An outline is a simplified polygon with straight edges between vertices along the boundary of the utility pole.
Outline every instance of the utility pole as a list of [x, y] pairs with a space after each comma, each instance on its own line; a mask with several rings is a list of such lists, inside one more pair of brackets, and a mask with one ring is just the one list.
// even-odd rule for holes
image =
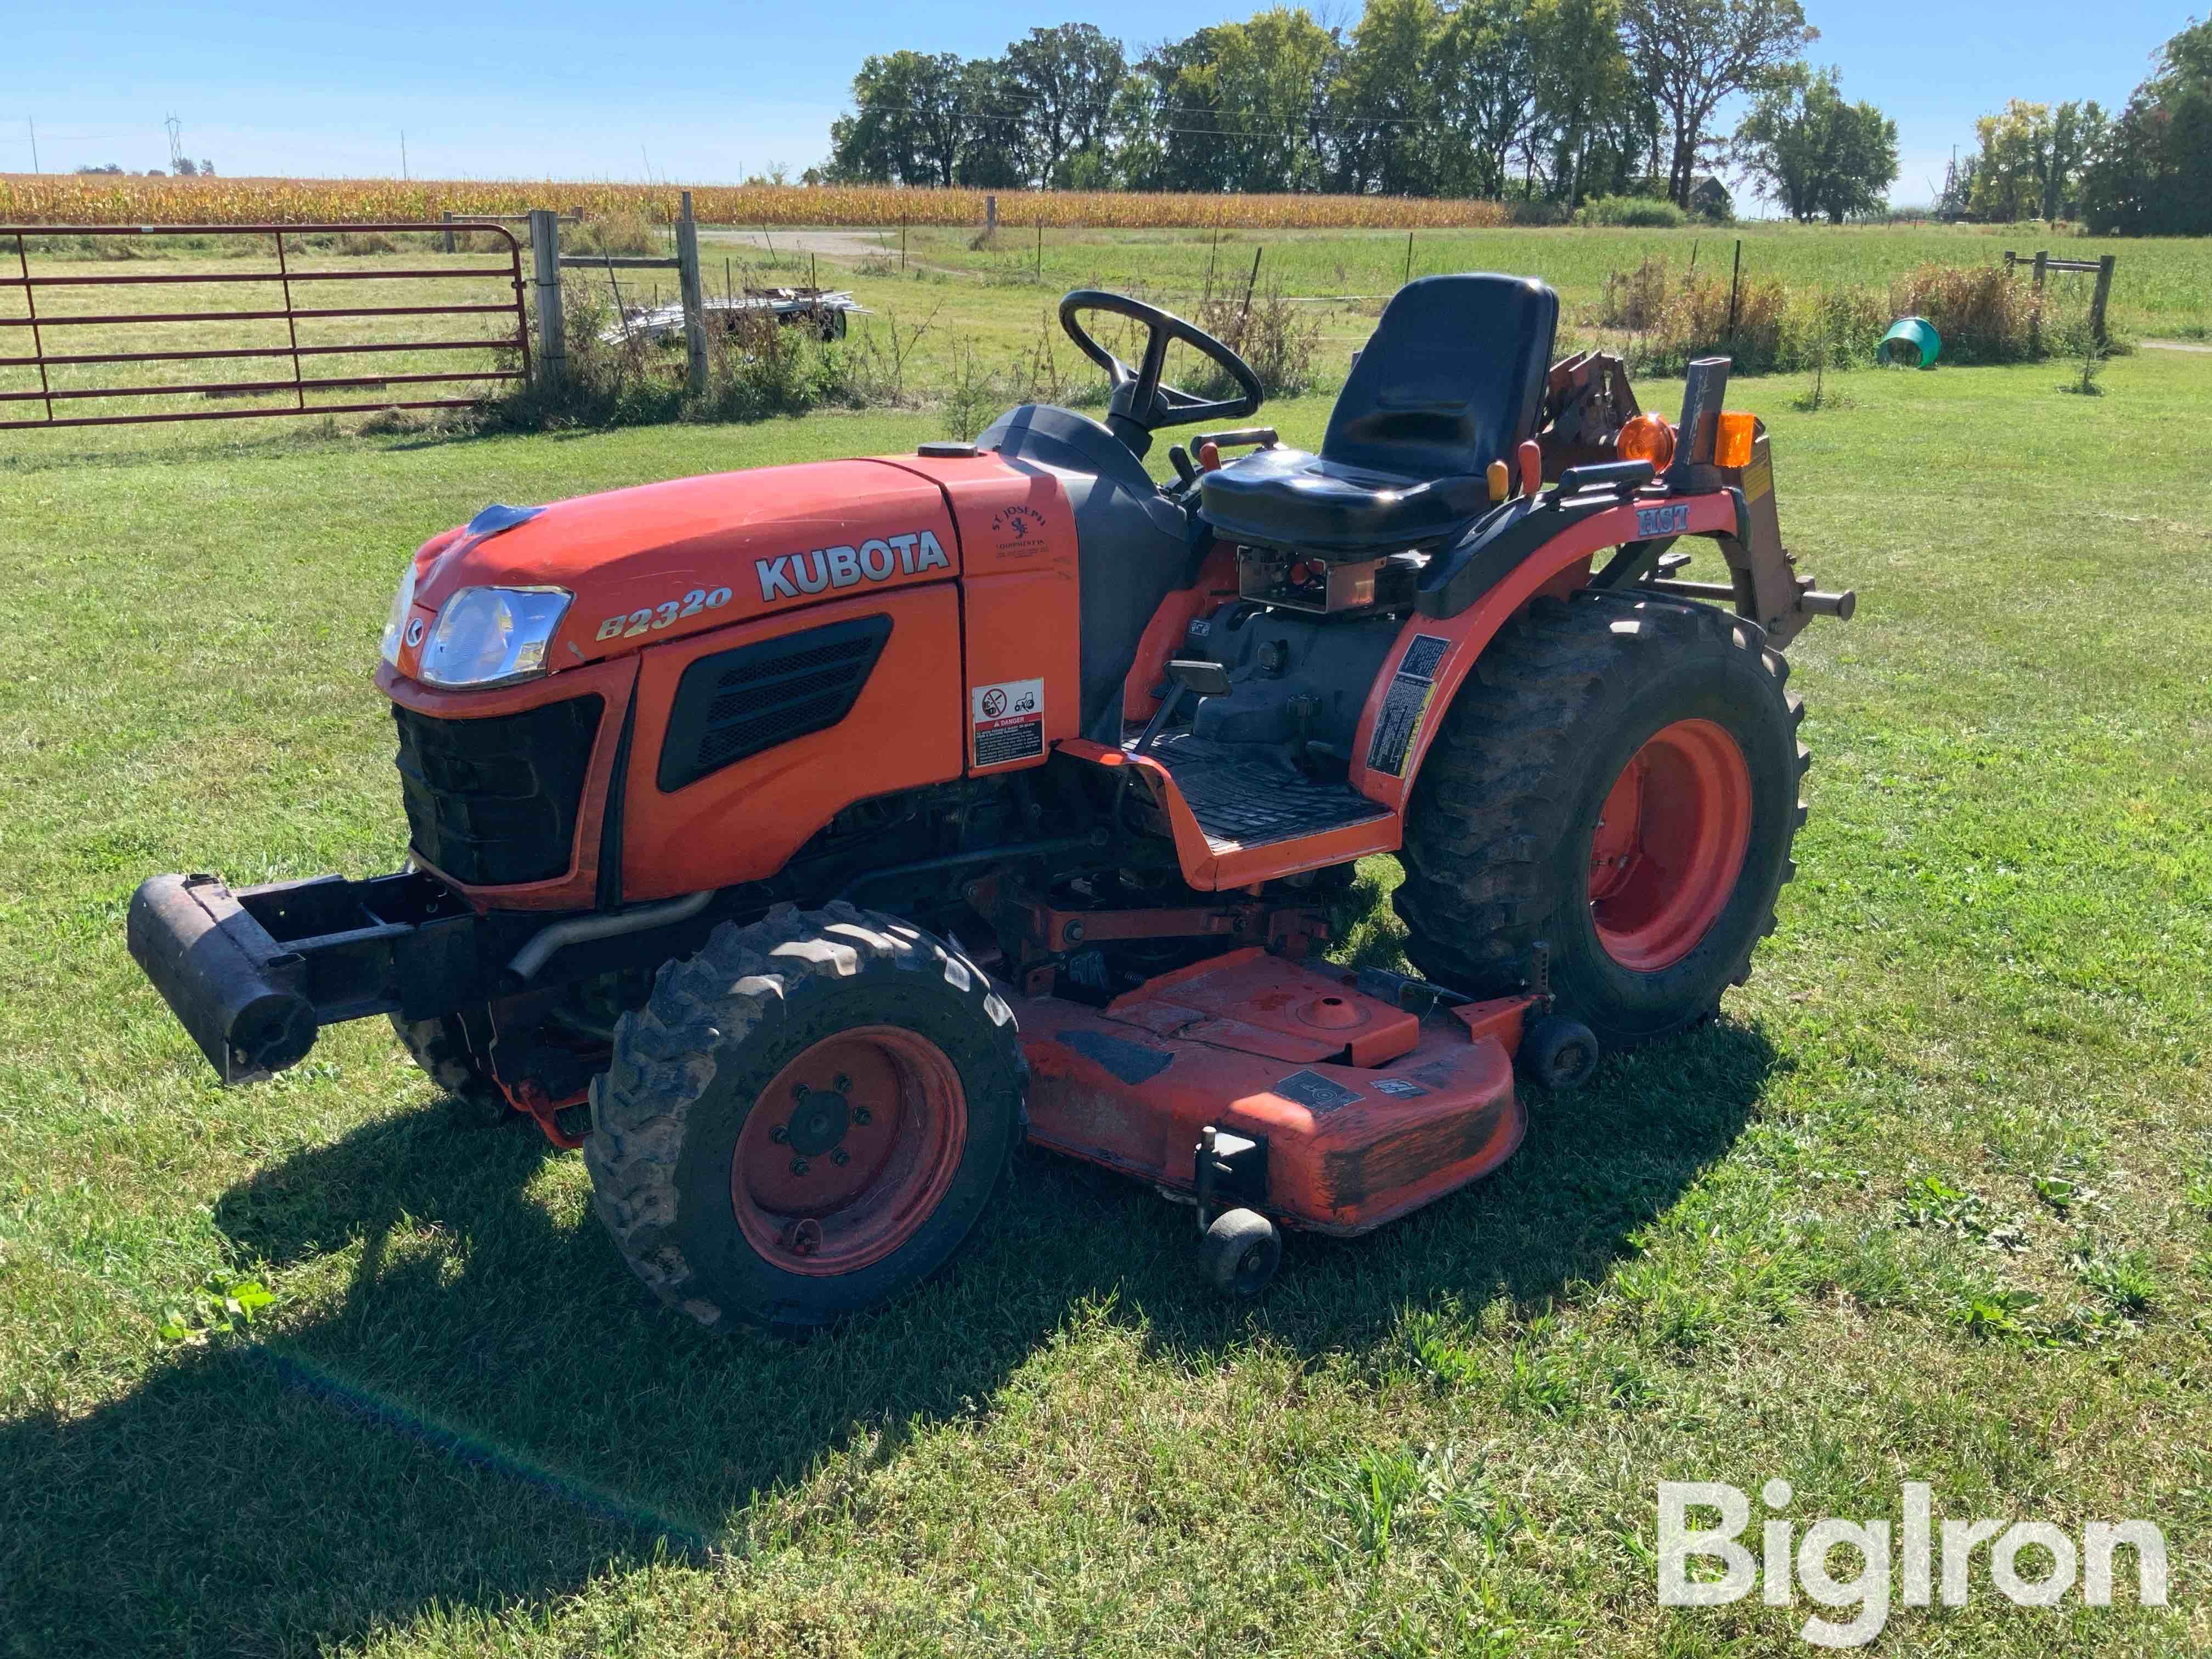
[[33, 174], [42, 172], [40, 163], [35, 136], [35, 122], [33, 118], [27, 117], [27, 124], [29, 132], [30, 145], [33, 163]]
[[408, 161], [404, 131], [403, 128], [399, 132], [399, 142], [402, 155], [403, 181], [407, 181], [409, 178]]

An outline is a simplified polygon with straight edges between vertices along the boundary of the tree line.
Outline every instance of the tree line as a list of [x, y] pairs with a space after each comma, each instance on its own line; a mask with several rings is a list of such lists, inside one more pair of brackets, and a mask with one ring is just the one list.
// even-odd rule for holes
[[1816, 34], [1796, 0], [1371, 0], [1350, 30], [1323, 27], [1304, 8], [1277, 6], [1242, 21], [1212, 25], [1137, 55], [1089, 23], [1035, 28], [994, 58], [898, 51], [867, 58], [853, 83], [854, 111], [834, 124], [825, 182], [1195, 191], [1312, 191], [1522, 199], [1571, 204], [1614, 192], [1664, 194], [1683, 208], [1729, 137], [1715, 125], [1722, 103], [1740, 92], [1759, 94], [1762, 125], [1736, 137], [1745, 162], [1784, 191], [1790, 210], [1842, 216], [1878, 203], [1895, 173], [1895, 129], [1869, 106], [1842, 104], [1832, 71], [1815, 75], [1798, 59]]
[[2137, 87], [2125, 108], [2114, 118], [2093, 100], [2047, 105], [2013, 100], [2003, 111], [1978, 120], [1976, 149], [1951, 169], [1941, 204], [1948, 216], [1990, 221], [2083, 219], [2094, 232], [2134, 234], [2212, 234], [2212, 18], [2185, 27], [2154, 56], [2153, 74]]

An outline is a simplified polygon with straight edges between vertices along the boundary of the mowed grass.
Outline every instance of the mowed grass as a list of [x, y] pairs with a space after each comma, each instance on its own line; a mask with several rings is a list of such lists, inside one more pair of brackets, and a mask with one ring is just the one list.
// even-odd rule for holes
[[[1795, 1653], [1809, 1605], [1662, 1610], [1651, 1564], [1660, 1480], [1790, 1480], [1793, 1516], [1898, 1517], [1900, 1481], [1929, 1480], [1942, 1516], [2156, 1520], [2173, 1553], [2170, 1609], [2014, 1608], [1976, 1565], [1969, 1606], [1893, 1611], [1881, 1651], [1998, 1656], [2204, 1651], [2212, 1560], [2212, 1062], [2203, 1012], [2212, 1003], [2212, 553], [2200, 504], [2212, 386], [2199, 359], [2148, 353], [2112, 365], [2101, 398], [2060, 395], [2057, 366], [1852, 376], [1853, 408], [1793, 413], [1794, 380], [1738, 384], [1774, 428], [1784, 523], [1805, 568], [1861, 595], [1855, 623], [1816, 624], [1791, 650], [1815, 761], [1799, 869], [1752, 981], [1692, 1036], [1609, 1060], [1584, 1093], [1534, 1102], [1528, 1143], [1499, 1176], [1360, 1242], [1291, 1241], [1281, 1279], [1256, 1307], [1226, 1306], [1194, 1282], [1190, 1218], [1137, 1186], [1034, 1154], [959, 1269], [896, 1307], [803, 1346], [708, 1337], [649, 1302], [590, 1217], [584, 1170], [523, 1128], [465, 1128], [377, 1024], [330, 1032], [307, 1065], [268, 1086], [223, 1092], [123, 951], [124, 903], [147, 872], [216, 868], [236, 882], [393, 867], [404, 849], [386, 714], [368, 681], [379, 627], [407, 549], [481, 507], [774, 460], [896, 450], [942, 430], [932, 414], [452, 441], [173, 433], [137, 447], [0, 451], [0, 623], [12, 644], [0, 745], [0, 1644], [14, 1653], [478, 1655]], [[210, 1278], [274, 1292], [246, 1334], [161, 1339]], [[1292, 442], [1318, 439], [1325, 398], [1270, 410]], [[1386, 909], [1356, 925], [1346, 949], [1388, 957]]]

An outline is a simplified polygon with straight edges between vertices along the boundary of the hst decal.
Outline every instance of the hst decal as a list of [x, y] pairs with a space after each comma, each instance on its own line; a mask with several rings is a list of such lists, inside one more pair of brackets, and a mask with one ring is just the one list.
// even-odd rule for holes
[[864, 580], [882, 581], [895, 574], [915, 574], [936, 568], [950, 568], [950, 559], [932, 532], [927, 530], [882, 538], [869, 538], [857, 547], [842, 545], [756, 561], [763, 602], [852, 586]]

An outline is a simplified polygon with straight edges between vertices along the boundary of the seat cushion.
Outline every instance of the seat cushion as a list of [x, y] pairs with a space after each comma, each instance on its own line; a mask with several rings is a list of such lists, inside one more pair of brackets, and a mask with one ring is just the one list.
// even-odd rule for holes
[[1278, 447], [1258, 450], [1200, 477], [1202, 514], [1219, 535], [1232, 540], [1360, 557], [1431, 544], [1449, 537], [1487, 506], [1486, 480], [1481, 476], [1424, 479], [1341, 464], [1309, 453]]

